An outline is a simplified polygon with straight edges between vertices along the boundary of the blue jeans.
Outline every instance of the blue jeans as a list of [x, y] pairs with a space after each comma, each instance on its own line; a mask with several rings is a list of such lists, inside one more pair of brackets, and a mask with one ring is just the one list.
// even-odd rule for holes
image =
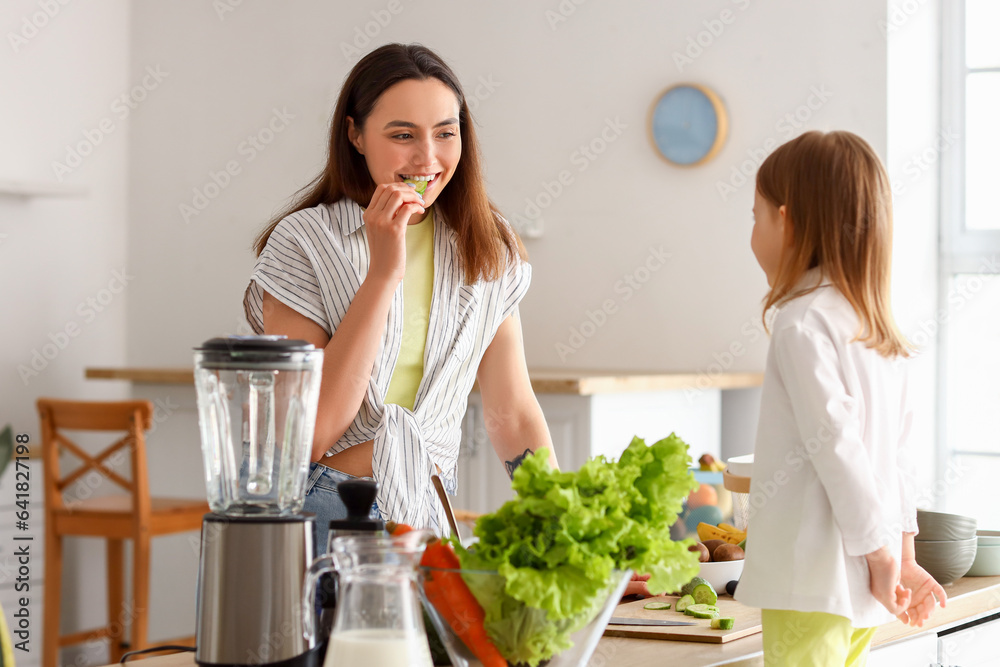
[[[337, 486], [340, 482], [360, 478], [310, 461], [309, 474], [306, 486], [306, 494], [302, 511], [315, 514], [314, 543], [314, 555], [317, 556], [327, 552], [327, 541], [330, 521], [347, 519], [347, 510], [337, 490]], [[378, 505], [374, 502], [370, 516], [375, 519], [379, 518]], [[373, 479], [368, 476], [359, 479]]]

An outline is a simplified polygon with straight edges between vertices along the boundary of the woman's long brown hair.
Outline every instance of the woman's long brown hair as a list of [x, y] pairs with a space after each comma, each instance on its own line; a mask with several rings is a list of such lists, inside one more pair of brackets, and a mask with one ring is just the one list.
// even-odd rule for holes
[[435, 207], [443, 221], [455, 231], [466, 282], [471, 284], [480, 279], [494, 280], [502, 276], [508, 259], [524, 258], [525, 252], [518, 236], [506, 223], [486, 193], [483, 176], [479, 145], [466, 99], [455, 74], [435, 53], [421, 45], [388, 44], [368, 54], [355, 65], [344, 83], [332, 118], [326, 167], [312, 182], [296, 194], [292, 204], [272, 219], [255, 240], [254, 249], [259, 257], [273, 230], [282, 219], [296, 211], [336, 202], [346, 196], [364, 206], [370, 201], [376, 187], [364, 158], [348, 140], [347, 118], [351, 117], [360, 131], [384, 91], [397, 83], [407, 80], [436, 78], [454, 91], [460, 107], [459, 119], [462, 154], [452, 179], [436, 200]]
[[785, 250], [771, 289], [765, 299], [764, 311], [800, 294], [792, 291], [807, 270], [818, 266], [851, 304], [861, 323], [856, 338], [885, 357], [909, 356], [912, 348], [899, 331], [892, 315], [890, 303], [890, 283], [892, 240], [892, 210], [890, 182], [883, 165], [869, 144], [855, 134], [843, 131], [826, 133], [813, 131], [804, 134], [778, 147], [764, 162], [757, 173], [756, 186], [761, 196], [776, 207], [785, 206], [793, 237], [791, 246]]

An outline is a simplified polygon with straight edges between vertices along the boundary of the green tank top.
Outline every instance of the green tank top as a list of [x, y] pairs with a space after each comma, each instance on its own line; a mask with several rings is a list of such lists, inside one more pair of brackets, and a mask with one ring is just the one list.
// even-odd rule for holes
[[413, 410], [416, 393], [423, 375], [424, 365], [424, 353], [428, 328], [434, 275], [433, 253], [434, 249], [434, 216], [432, 207], [426, 218], [420, 223], [408, 226], [406, 232], [406, 264], [403, 282], [403, 298], [404, 304], [402, 336], [398, 359], [394, 368], [384, 402], [395, 404]]

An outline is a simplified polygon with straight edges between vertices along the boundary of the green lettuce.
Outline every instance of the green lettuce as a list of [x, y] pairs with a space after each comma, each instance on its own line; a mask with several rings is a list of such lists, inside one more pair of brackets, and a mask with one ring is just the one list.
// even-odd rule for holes
[[502, 654], [512, 662], [534, 666], [571, 646], [569, 636], [587, 623], [606, 598], [612, 571], [629, 569], [651, 575], [647, 585], [653, 594], [677, 589], [698, 573], [698, 554], [687, 551], [691, 541], [671, 542], [668, 531], [681, 511], [684, 498], [698, 486], [689, 470], [691, 462], [686, 444], [674, 434], [651, 445], [635, 437], [617, 462], [594, 456], [576, 472], [554, 471], [548, 464], [548, 450], [542, 449], [527, 457], [514, 474], [512, 486], [517, 497], [477, 521], [474, 532], [480, 541], [469, 549], [454, 545], [463, 569], [498, 571], [504, 578], [465, 577], [470, 589], [484, 607], [487, 631]]

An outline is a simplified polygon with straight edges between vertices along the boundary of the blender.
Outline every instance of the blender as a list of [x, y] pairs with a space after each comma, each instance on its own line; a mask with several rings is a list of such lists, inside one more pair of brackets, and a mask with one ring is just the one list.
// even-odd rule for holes
[[323, 352], [307, 342], [278, 336], [235, 336], [211, 339], [195, 350], [195, 379], [208, 501], [212, 512], [205, 515], [202, 529], [197, 598], [197, 664], [205, 666], [279, 665], [283, 667], [312, 667], [319, 662], [320, 647], [304, 634], [302, 614], [302, 585], [313, 557], [313, 514], [302, 513], [319, 393]]

